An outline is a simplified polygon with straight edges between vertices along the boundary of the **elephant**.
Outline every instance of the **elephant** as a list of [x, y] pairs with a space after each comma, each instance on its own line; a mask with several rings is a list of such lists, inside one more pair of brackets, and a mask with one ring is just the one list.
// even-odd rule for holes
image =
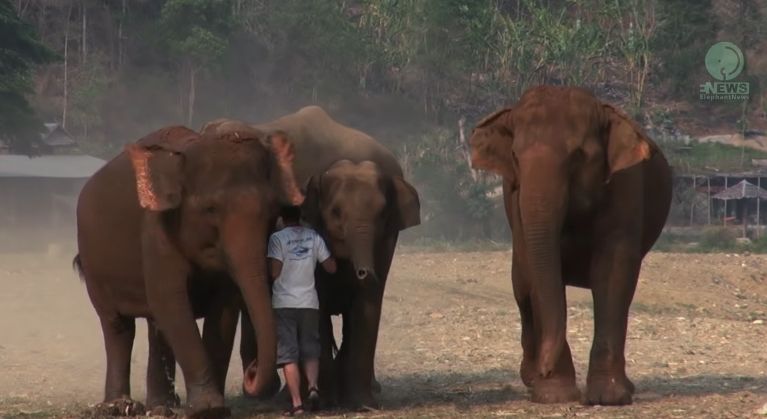
[[598, 100], [592, 93], [579, 87], [542, 85], [526, 90], [516, 104], [485, 117], [473, 129], [470, 140], [472, 167], [502, 175], [505, 210], [512, 233], [512, 284], [522, 323], [521, 342], [523, 350], [520, 375], [525, 385], [531, 388], [533, 402], [552, 403], [581, 400], [569, 345], [566, 339], [566, 285], [591, 289], [594, 309], [594, 332], [587, 378], [586, 404], [619, 405], [631, 404], [635, 388], [625, 372], [625, 343], [629, 310], [637, 284], [642, 261], [661, 233], [669, 212], [671, 197], [671, 169], [660, 149], [635, 122], [616, 107]]
[[[376, 163], [367, 160], [356, 163], [349, 160], [339, 160], [323, 173], [313, 176], [308, 182], [303, 209], [305, 220], [317, 229], [326, 241], [338, 264], [337, 273], [330, 274], [319, 268], [316, 272], [316, 285], [320, 302], [322, 350], [320, 376], [320, 385], [327, 401], [333, 404], [340, 400], [343, 404], [355, 407], [379, 407], [373, 395], [375, 352], [385, 285], [393, 258], [399, 231], [420, 223], [420, 205], [417, 191], [401, 177], [384, 172]], [[342, 314], [343, 322], [342, 341], [334, 361], [332, 354], [334, 343], [331, 315]]]
[[[328, 308], [323, 314], [323, 354], [330, 355], [333, 337], [329, 314], [344, 313], [344, 337], [337, 361], [342, 380], [336, 380], [335, 370], [328, 357], [321, 360], [320, 387], [331, 391], [320, 390], [324, 403], [333, 403], [337, 400], [336, 383], [340, 385], [342, 399], [350, 406], [377, 406], [372, 390], [381, 389], [375, 379], [373, 365], [383, 292], [399, 231], [420, 224], [420, 204], [417, 191], [404, 180], [402, 169], [394, 155], [385, 147], [367, 134], [334, 121], [320, 106], [308, 106], [268, 123], [257, 124], [252, 127], [265, 132], [285, 132], [293, 142], [295, 149], [294, 171], [296, 180], [313, 199], [305, 201], [304, 212], [308, 223], [318, 229], [328, 243], [332, 254], [339, 262], [339, 272], [328, 278], [324, 272], [317, 273], [321, 310]], [[244, 366], [249, 365], [255, 354], [247, 315], [242, 317], [242, 335], [240, 351]], [[243, 128], [243, 122], [221, 118], [203, 125], [202, 132], [222, 133]], [[355, 190], [351, 196], [368, 197], [357, 201], [339, 199], [336, 189], [318, 189], [321, 178], [343, 190]], [[353, 222], [359, 222], [369, 238], [357, 244], [349, 245], [358, 238], [347, 237], [340, 229], [354, 230]], [[330, 197], [337, 203], [337, 209], [323, 207]], [[341, 224], [335, 214], [341, 214], [346, 221]], [[337, 284], [329, 289], [320, 284]], [[386, 215], [386, 223], [376, 217]]]
[[[276, 337], [266, 272], [266, 234], [281, 205], [301, 205], [303, 198], [292, 170], [293, 146], [285, 133], [265, 134], [252, 128], [219, 135], [202, 135], [184, 126], [170, 126], [155, 131], [133, 144], [103, 166], [83, 186], [77, 204], [77, 227], [78, 255], [74, 258], [102, 327], [107, 361], [104, 401], [130, 400], [130, 363], [136, 318], [148, 318], [150, 331], [147, 376], [147, 407], [175, 404], [173, 378], [176, 359], [187, 383], [187, 416], [226, 416], [230, 413], [224, 402], [224, 385], [241, 304], [247, 307], [258, 343], [257, 374], [248, 384], [249, 393], [259, 394], [271, 385], [272, 375], [260, 373], [274, 369], [276, 360]], [[195, 319], [205, 318], [201, 338]]]

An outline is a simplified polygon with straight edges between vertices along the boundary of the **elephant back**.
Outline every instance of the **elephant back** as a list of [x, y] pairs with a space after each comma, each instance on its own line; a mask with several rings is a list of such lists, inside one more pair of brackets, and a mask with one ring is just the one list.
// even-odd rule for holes
[[323, 172], [335, 162], [343, 159], [359, 162], [366, 160], [374, 161], [384, 173], [394, 176], [402, 176], [402, 170], [394, 154], [379, 142], [363, 132], [341, 124], [334, 120], [319, 106], [307, 106], [294, 113], [264, 124], [255, 125], [256, 128], [265, 132], [284, 131], [294, 144], [295, 148], [294, 168], [297, 182], [302, 185], [313, 175]]

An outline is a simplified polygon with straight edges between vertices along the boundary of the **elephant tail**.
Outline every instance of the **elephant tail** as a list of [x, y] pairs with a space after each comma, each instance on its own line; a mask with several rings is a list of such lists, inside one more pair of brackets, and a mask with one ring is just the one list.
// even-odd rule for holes
[[72, 265], [73, 270], [77, 272], [81, 280], [84, 280], [84, 276], [83, 271], [81, 258], [79, 254], [78, 254], [73, 258]]

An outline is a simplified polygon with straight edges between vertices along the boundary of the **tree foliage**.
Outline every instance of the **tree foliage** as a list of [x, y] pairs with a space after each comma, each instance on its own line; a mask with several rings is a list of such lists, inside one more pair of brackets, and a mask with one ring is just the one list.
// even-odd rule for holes
[[32, 26], [20, 19], [9, 0], [0, 0], [0, 138], [8, 142], [8, 146], [14, 151], [29, 154], [31, 145], [29, 141], [38, 135], [42, 127], [41, 122], [30, 105], [26, 97], [32, 90], [32, 72], [36, 66], [50, 62], [55, 58], [55, 54], [40, 42]]
[[[498, 180], [472, 176], [458, 140], [457, 121], [465, 118], [467, 131], [481, 117], [516, 100], [527, 88], [541, 83], [581, 85], [632, 113], [641, 122], [660, 110], [675, 117], [673, 107], [694, 110], [688, 114], [718, 115], [694, 120], [696, 126], [720, 124], [736, 129], [767, 127], [767, 97], [759, 87], [767, 82], [767, 60], [758, 61], [767, 51], [767, 7], [757, 0], [367, 0], [101, 0], [21, 0], [15, 5], [26, 26], [1, 26], [23, 38], [36, 28], [44, 44], [69, 60], [44, 66], [34, 80], [34, 90], [23, 90], [46, 118], [63, 122], [85, 149], [107, 158], [123, 145], [163, 125], [183, 123], [196, 128], [209, 119], [225, 116], [254, 121], [269, 120], [309, 104], [320, 104], [341, 121], [367, 131], [399, 153], [424, 194], [425, 228], [447, 236], [490, 235], [481, 226], [475, 231], [456, 231], [461, 219], [486, 222], [501, 213], [497, 194]], [[752, 102], [706, 106], [697, 99], [698, 84], [708, 77], [703, 64], [704, 52], [717, 40], [733, 40], [750, 56], [743, 77], [753, 84]], [[27, 116], [32, 115], [23, 95], [0, 100], [0, 105]], [[0, 83], [14, 83], [15, 78], [2, 76]], [[5, 18], [10, 2], [2, 0], [3, 9]]]

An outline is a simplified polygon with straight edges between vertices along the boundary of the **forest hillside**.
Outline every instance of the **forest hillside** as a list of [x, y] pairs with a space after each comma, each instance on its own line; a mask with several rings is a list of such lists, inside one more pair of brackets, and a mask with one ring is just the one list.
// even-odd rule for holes
[[[590, 89], [603, 99], [621, 106], [641, 122], [671, 155], [676, 141], [717, 134], [758, 135], [767, 129], [767, 0], [259, 0], [0, 0], [0, 136], [18, 152], [29, 151], [28, 135], [40, 121], [61, 123], [87, 153], [106, 158], [113, 156], [122, 146], [163, 125], [183, 123], [195, 129], [213, 118], [227, 116], [255, 122], [269, 120], [311, 103], [325, 107], [337, 120], [368, 132], [396, 152], [416, 185], [429, 185], [421, 189], [426, 230], [453, 238], [469, 235], [495, 236], [497, 229], [490, 214], [501, 214], [496, 200], [498, 180], [474, 175], [466, 163], [466, 144], [460, 140], [482, 116], [516, 100], [527, 87], [543, 83], [579, 85]], [[731, 41], [744, 52], [746, 66], [736, 81], [749, 83], [750, 91], [746, 101], [708, 101], [699, 99], [700, 85], [713, 80], [704, 63], [707, 50], [718, 41]], [[450, 227], [469, 218], [466, 229]]]

